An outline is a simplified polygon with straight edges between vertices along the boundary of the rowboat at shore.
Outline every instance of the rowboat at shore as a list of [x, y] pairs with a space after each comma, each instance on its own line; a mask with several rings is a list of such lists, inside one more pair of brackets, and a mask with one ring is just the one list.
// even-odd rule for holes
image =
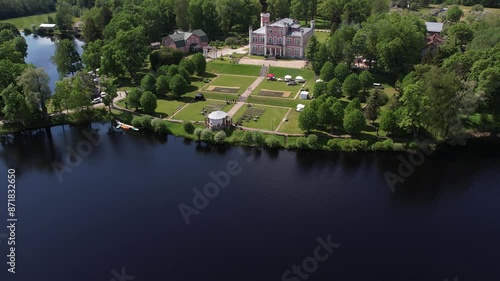
[[117, 120], [118, 121], [116, 121], [118, 125], [116, 127], [117, 129], [121, 128], [122, 129], [128, 130], [131, 129], [135, 131], [139, 131], [139, 129], [131, 125], [126, 124], [121, 122]]

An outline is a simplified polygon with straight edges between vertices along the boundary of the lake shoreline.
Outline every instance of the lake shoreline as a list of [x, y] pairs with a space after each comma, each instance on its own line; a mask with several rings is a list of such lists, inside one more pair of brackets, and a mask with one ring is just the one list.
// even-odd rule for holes
[[[281, 136], [269, 134], [263, 134], [264, 137], [274, 136], [277, 138], [283, 138], [278, 147], [271, 147], [265, 144], [249, 143], [242, 142], [241, 138], [227, 138], [221, 143], [217, 143], [212, 140], [208, 140], [198, 139], [193, 133], [189, 133], [185, 131], [181, 122], [169, 120], [164, 120], [168, 129], [168, 133], [164, 134], [157, 134], [159, 137], [169, 135], [179, 137], [209, 145], [228, 145], [238, 147], [262, 147], [274, 149], [283, 149], [293, 151], [307, 150], [311, 151], [362, 152], [414, 152], [429, 149], [433, 151], [437, 150], [441, 147], [466, 146], [471, 141], [478, 141], [486, 143], [495, 143], [500, 144], [500, 134], [490, 132], [482, 134], [471, 135], [461, 143], [451, 144], [444, 142], [438, 143], [430, 139], [415, 140], [397, 143], [393, 143], [385, 146], [376, 144], [383, 143], [383, 140], [374, 143], [370, 143], [366, 140], [351, 138], [340, 138], [329, 139], [337, 141], [337, 146], [318, 143], [312, 146], [303, 146], [297, 145], [297, 140], [300, 139], [307, 141], [307, 137]], [[0, 125], [0, 137], [27, 133], [39, 130], [46, 130], [54, 127], [68, 125], [76, 127], [84, 127], [89, 124], [103, 122], [113, 122], [118, 119], [124, 119], [117, 115], [109, 116], [109, 112], [101, 110], [92, 121], [86, 122], [77, 122], [70, 120], [71, 116], [64, 114], [56, 116], [52, 116], [50, 124], [39, 124], [24, 128], [13, 128], [10, 130], [3, 125]], [[239, 129], [230, 131], [230, 135], [237, 134], [242, 135], [249, 131]], [[342, 147], [343, 142], [358, 142], [358, 147], [353, 146]], [[154, 133], [152, 129], [148, 128], [141, 128], [141, 131], [145, 131], [148, 133]], [[120, 120], [124, 122], [130, 122], [130, 120]], [[195, 123], [199, 129], [203, 127]], [[143, 135], [143, 132], [138, 133]]]

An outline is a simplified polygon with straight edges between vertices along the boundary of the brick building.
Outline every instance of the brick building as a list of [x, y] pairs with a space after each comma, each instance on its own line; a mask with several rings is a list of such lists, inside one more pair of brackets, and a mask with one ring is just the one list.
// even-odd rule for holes
[[303, 27], [295, 20], [288, 18], [281, 19], [271, 23], [270, 20], [270, 14], [264, 11], [261, 15], [261, 27], [256, 30], [249, 29], [250, 54], [255, 55], [267, 55], [281, 57], [303, 59], [305, 56], [305, 51], [309, 38], [314, 34], [314, 20], [311, 20], [311, 28]]
[[169, 47], [179, 49], [185, 52], [185, 53], [190, 52], [195, 52], [202, 51], [204, 47], [208, 47], [208, 38], [205, 32], [200, 29], [195, 30], [187, 32], [181, 31], [176, 31], [175, 33], [162, 38], [162, 45], [165, 47]]

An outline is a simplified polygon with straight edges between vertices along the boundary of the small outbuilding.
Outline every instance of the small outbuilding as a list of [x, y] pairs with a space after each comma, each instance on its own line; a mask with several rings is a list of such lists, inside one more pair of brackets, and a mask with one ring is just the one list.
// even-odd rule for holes
[[56, 24], [40, 24], [39, 27], [39, 29], [52, 30], [56, 27]]
[[309, 97], [309, 92], [307, 91], [301, 91], [300, 94], [300, 99], [307, 100]]

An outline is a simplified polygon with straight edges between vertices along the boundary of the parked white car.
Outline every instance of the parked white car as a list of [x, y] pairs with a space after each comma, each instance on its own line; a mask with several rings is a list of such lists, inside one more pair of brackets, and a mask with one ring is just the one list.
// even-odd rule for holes
[[100, 98], [96, 98], [92, 100], [92, 104], [97, 104], [102, 102], [102, 98], [98, 97]]
[[101, 92], [100, 95], [101, 98], [104, 98], [107, 94], [105, 92]]

